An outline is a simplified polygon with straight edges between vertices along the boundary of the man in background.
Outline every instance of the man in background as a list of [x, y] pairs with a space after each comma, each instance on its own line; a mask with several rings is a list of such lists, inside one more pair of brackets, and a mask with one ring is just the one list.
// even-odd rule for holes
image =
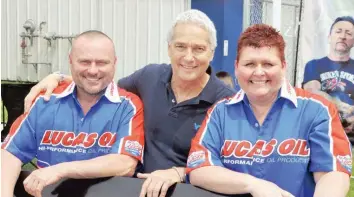
[[224, 82], [226, 85], [233, 89], [234, 89], [233, 79], [229, 73], [225, 71], [220, 71], [216, 73], [217, 78]]
[[304, 89], [320, 95], [335, 103], [341, 116], [343, 126], [345, 129], [353, 145], [354, 142], [354, 60], [350, 58], [350, 52], [353, 47], [354, 41], [354, 18], [350, 16], [343, 16], [337, 18], [332, 24], [328, 38], [329, 46], [330, 44], [328, 56], [318, 59], [311, 60], [306, 64], [305, 69], [303, 85]]

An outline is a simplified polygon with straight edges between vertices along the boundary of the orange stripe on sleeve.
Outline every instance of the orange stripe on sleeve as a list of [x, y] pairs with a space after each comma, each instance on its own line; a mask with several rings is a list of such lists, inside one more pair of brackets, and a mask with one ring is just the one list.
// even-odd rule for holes
[[127, 140], [138, 142], [141, 146], [141, 150], [139, 147], [139, 152], [141, 153], [137, 156], [133, 156], [133, 157], [137, 159], [141, 162], [143, 162], [144, 142], [144, 117], [143, 104], [140, 98], [134, 94], [126, 91], [123, 89], [119, 89], [119, 95], [121, 96], [125, 96], [128, 101], [129, 99], [129, 101], [133, 108], [135, 108], [135, 113], [131, 120], [130, 130], [129, 132], [130, 136], [125, 137], [124, 141], [123, 139], [123, 144], [121, 148], [121, 153], [124, 154], [131, 156], [132, 155], [125, 150], [125, 148]]
[[6, 149], [7, 147], [7, 146], [11, 140], [16, 134], [20, 128], [22, 124], [25, 120], [28, 115], [28, 113], [24, 113], [26, 114], [23, 114], [16, 119], [11, 126], [10, 130], [7, 136], [3, 142], [1, 146], [2, 149]]
[[193, 170], [201, 167], [213, 165], [209, 162], [212, 160], [210, 153], [207, 148], [205, 148], [202, 144], [202, 140], [208, 129], [207, 126], [210, 120], [212, 114], [214, 110], [219, 103], [223, 102], [228, 99], [222, 99], [211, 107], [207, 112], [206, 116], [191, 143], [191, 148], [189, 154], [189, 156], [187, 162], [186, 174], [190, 173]]
[[333, 156], [333, 165], [332, 167], [333, 171], [340, 171], [346, 173], [350, 176], [351, 172], [347, 169], [351, 169], [352, 162], [352, 158], [351, 147], [350, 143], [343, 127], [342, 126], [336, 106], [331, 102], [319, 95], [310, 93], [302, 89], [296, 88], [297, 95], [303, 97], [314, 100], [321, 104], [328, 112], [330, 120], [329, 130], [330, 146], [330, 151]]
[[[6, 148], [13, 138], [16, 135], [22, 124], [26, 119], [29, 114], [37, 101], [45, 94], [45, 91], [41, 91], [35, 98], [33, 101], [30, 109], [29, 112], [23, 114], [16, 119], [12, 124], [8, 135], [5, 139], [1, 146], [1, 148], [6, 149]], [[72, 82], [62, 82], [58, 87], [54, 89], [52, 94], [58, 94], [63, 92], [71, 83]]]
[[333, 154], [335, 161], [336, 169], [333, 170], [335, 170], [343, 172], [349, 174], [347, 175], [351, 175], [351, 172], [347, 170], [344, 166], [349, 165], [351, 169], [352, 161], [351, 148], [350, 143], [340, 121], [337, 109], [334, 105], [329, 105], [328, 109], [331, 117], [331, 124], [332, 130], [331, 135], [332, 141], [331, 139], [333, 150]]

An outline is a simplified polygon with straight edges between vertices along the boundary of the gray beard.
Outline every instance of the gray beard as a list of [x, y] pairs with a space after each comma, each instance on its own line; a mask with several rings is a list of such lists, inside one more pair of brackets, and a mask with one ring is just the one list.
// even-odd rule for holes
[[337, 56], [345, 56], [349, 55], [350, 51], [350, 48], [347, 47], [347, 49], [343, 51], [334, 50], [334, 51]]

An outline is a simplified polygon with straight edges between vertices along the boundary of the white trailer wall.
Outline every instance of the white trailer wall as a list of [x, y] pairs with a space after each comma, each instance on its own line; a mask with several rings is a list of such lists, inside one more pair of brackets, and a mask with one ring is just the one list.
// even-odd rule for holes
[[[70, 43], [68, 39], [56, 39], [51, 44], [46, 40], [42, 38], [34, 38], [32, 47], [28, 38], [26, 38], [26, 42], [30, 55], [27, 62], [50, 62], [52, 65], [39, 64], [35, 66], [31, 64], [22, 64], [22, 51], [20, 46], [22, 41], [20, 35], [24, 30], [23, 25], [27, 19], [33, 19], [37, 26], [36, 33], [43, 35], [50, 33], [54, 33], [57, 35], [74, 35], [86, 30], [93, 29], [101, 30], [111, 37], [115, 42], [118, 59], [117, 70], [115, 75], [116, 79], [130, 74], [148, 63], [156, 63], [169, 62], [167, 51], [166, 35], [169, 27], [177, 14], [187, 9], [190, 9], [191, 4], [190, 0], [1, 0], [1, 34], [2, 38], [1, 79], [15, 81], [38, 81], [51, 72], [59, 70], [65, 73], [69, 73], [68, 58], [68, 52], [70, 47]], [[42, 27], [41, 33], [38, 27], [41, 22], [47, 22]]]

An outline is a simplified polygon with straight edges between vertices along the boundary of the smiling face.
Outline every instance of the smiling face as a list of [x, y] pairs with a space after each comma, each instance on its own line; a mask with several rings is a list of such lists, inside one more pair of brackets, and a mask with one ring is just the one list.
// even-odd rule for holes
[[73, 46], [71, 53], [69, 57], [70, 61], [73, 80], [77, 86], [77, 90], [85, 94], [92, 95], [97, 95], [101, 93], [108, 85], [113, 79], [115, 71], [115, 67], [116, 59], [114, 50], [114, 46], [111, 40], [103, 36], [87, 37], [89, 36], [81, 36], [74, 41]]
[[276, 97], [278, 92], [282, 85], [285, 76], [285, 72], [286, 66], [281, 60], [278, 49], [274, 47], [264, 47], [258, 48], [247, 46], [242, 49], [239, 54], [240, 55], [239, 60], [235, 67], [235, 73], [237, 77], [240, 87], [244, 90], [246, 94], [250, 99], [257, 100], [264, 100], [271, 99]]
[[335, 24], [334, 24], [330, 34], [329, 36], [329, 40], [331, 51], [333, 51], [341, 53], [349, 53], [354, 43], [354, 25], [351, 23], [347, 21], [340, 21]]
[[238, 41], [237, 56], [235, 63], [235, 72], [239, 85], [245, 92], [248, 98], [252, 100], [257, 100], [264, 103], [275, 99], [285, 79], [286, 66], [284, 53], [285, 47], [285, 41], [277, 29], [265, 24], [255, 24], [255, 25], [248, 27], [241, 35]]
[[169, 44], [168, 49], [168, 53], [171, 60], [173, 75], [174, 78], [181, 81], [190, 82], [201, 79], [203, 75], [205, 75], [208, 67], [210, 63], [213, 58], [214, 51], [211, 49], [209, 41], [209, 35], [208, 31], [201, 27], [195, 24], [191, 23], [180, 23], [175, 26], [172, 40]]

